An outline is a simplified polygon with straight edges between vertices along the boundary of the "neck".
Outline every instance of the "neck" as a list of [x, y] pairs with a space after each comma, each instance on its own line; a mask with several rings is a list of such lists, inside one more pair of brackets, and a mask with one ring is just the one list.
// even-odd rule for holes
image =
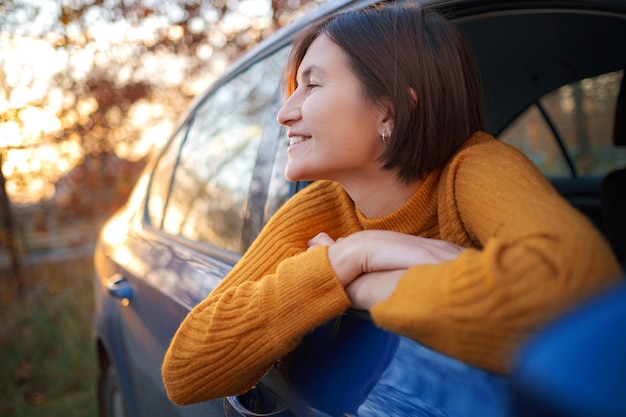
[[372, 181], [360, 181], [357, 183], [341, 184], [350, 196], [364, 216], [368, 218], [378, 218], [391, 213], [400, 207], [412, 196], [422, 183], [422, 180], [414, 180], [408, 184], [398, 179], [395, 171], [384, 171], [384, 175], [378, 175], [376, 179]]

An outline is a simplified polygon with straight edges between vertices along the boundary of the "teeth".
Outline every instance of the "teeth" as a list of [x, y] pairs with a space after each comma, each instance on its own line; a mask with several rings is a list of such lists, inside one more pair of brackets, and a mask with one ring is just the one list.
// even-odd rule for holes
[[294, 145], [305, 141], [309, 138], [301, 136], [295, 136], [290, 138], [290, 145]]

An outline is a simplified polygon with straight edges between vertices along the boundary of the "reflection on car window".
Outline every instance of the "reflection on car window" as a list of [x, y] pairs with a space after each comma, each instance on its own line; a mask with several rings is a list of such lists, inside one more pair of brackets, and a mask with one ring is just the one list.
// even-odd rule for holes
[[180, 129], [167, 146], [165, 150], [159, 158], [152, 175], [147, 204], [148, 212], [148, 216], [150, 224], [156, 227], [161, 227], [163, 218], [164, 210], [170, 186], [172, 174], [176, 163], [180, 148], [181, 143], [187, 130], [186, 127]]
[[[618, 71], [563, 86], [541, 98], [538, 105], [533, 105], [513, 122], [509, 128], [500, 135], [500, 139], [522, 150], [542, 171], [547, 177], [596, 176], [626, 165], [626, 149], [613, 146], [613, 129], [616, 103], [624, 71]], [[553, 128], [562, 140], [566, 155], [561, 149]]]
[[285, 54], [279, 53], [251, 67], [222, 86], [199, 107], [180, 154], [180, 159], [175, 172], [171, 191], [165, 211], [163, 228], [166, 232], [179, 235], [189, 239], [205, 242], [235, 252], [240, 252], [240, 244], [245, 202], [262, 132], [266, 109], [277, 89]]

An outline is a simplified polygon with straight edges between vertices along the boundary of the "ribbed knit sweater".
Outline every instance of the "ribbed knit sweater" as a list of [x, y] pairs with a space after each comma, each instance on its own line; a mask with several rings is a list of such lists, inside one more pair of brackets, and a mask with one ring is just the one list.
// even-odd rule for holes
[[363, 230], [388, 230], [449, 241], [467, 248], [457, 259], [439, 264], [414, 266], [404, 273], [390, 298], [375, 305], [370, 312], [375, 324], [387, 330], [414, 339], [444, 353], [488, 370], [506, 373], [517, 347], [534, 329], [575, 302], [611, 284], [621, 271], [605, 240], [589, 221], [560, 197], [545, 178], [523, 154], [481, 132], [470, 137], [444, 168], [430, 173], [412, 197], [404, 205], [388, 215], [373, 219], [366, 218], [338, 183], [319, 180], [293, 197], [273, 216], [240, 261], [215, 290], [189, 313], [174, 337], [164, 359], [162, 374], [168, 395], [175, 403], [186, 404], [244, 392], [257, 382], [275, 362], [295, 348], [304, 335], [350, 307], [350, 301], [330, 265], [325, 245], [307, 251], [307, 241], [322, 231], [336, 239]]

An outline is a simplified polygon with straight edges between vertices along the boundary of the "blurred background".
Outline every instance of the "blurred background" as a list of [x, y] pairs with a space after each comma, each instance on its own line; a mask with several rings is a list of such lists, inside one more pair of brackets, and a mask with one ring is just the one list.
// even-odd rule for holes
[[211, 84], [230, 62], [284, 25], [319, 5], [320, 0], [0, 0], [0, 416], [95, 416], [95, 359], [91, 342], [92, 276], [92, 251], [97, 234], [106, 219], [124, 203], [151, 152], [163, 144], [192, 99]]

